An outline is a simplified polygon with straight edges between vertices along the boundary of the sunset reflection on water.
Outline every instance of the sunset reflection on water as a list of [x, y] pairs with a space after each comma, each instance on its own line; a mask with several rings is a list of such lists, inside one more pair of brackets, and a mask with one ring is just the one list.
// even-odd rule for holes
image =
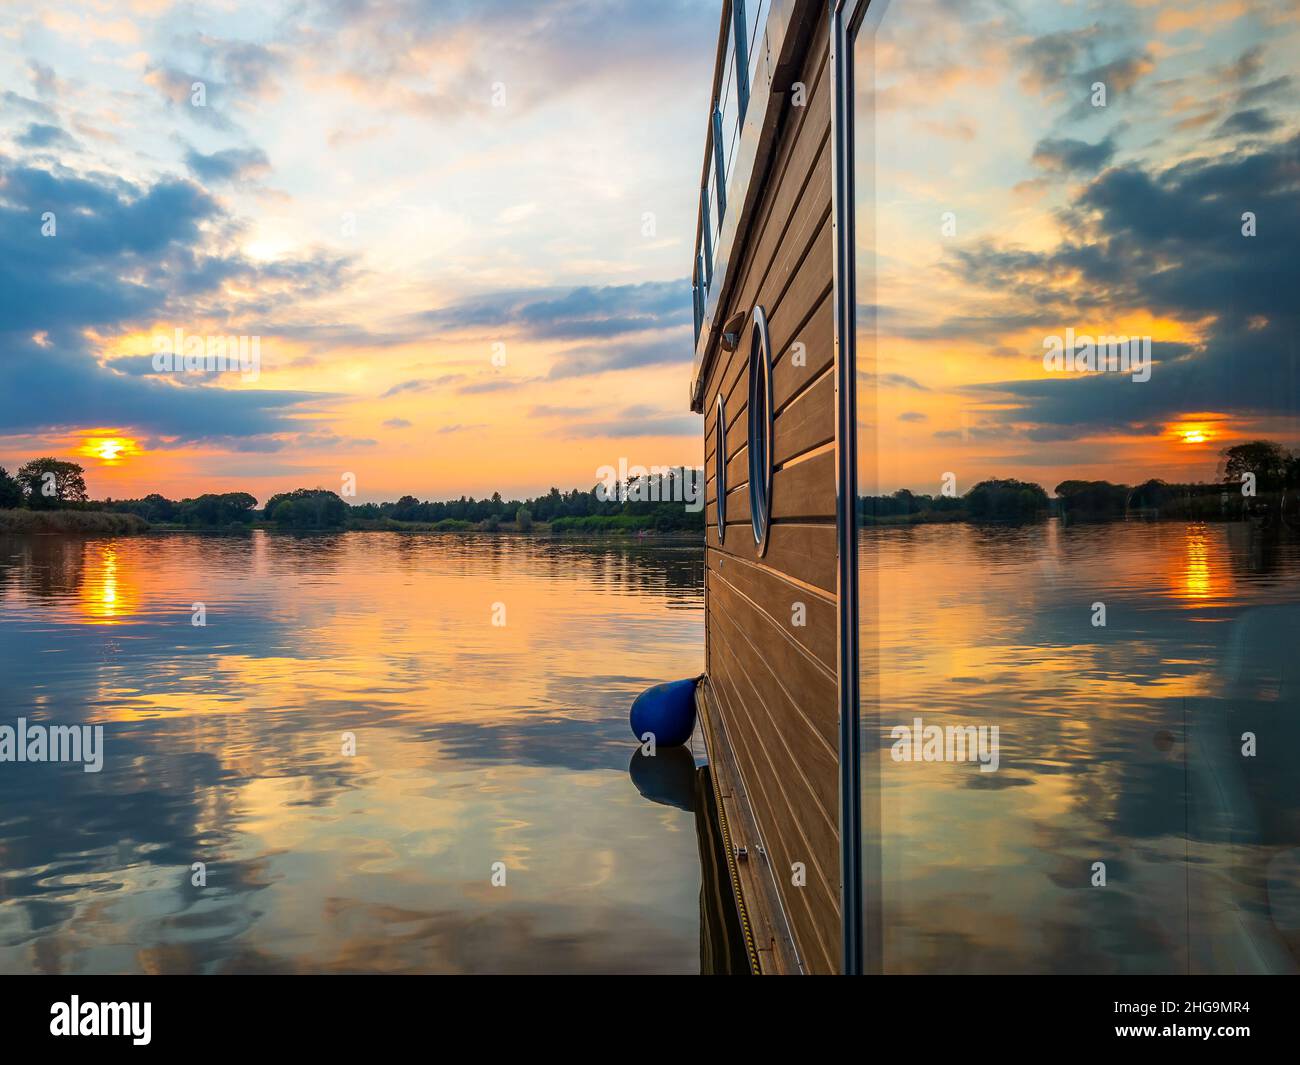
[[[861, 535], [867, 625], [868, 719], [878, 730], [886, 972], [1089, 972], [1292, 971], [1300, 954], [1300, 796], [1288, 753], [1300, 738], [1300, 694], [1288, 677], [1300, 612], [1300, 540], [1236, 524], [1110, 523], [1064, 527], [1055, 520], [1020, 526], [929, 525], [868, 530]], [[890, 758], [890, 728], [919, 718], [928, 723], [1000, 727], [1000, 766], [986, 774], [970, 763], [901, 763]], [[1250, 762], [1240, 756], [1242, 731], [1271, 737]], [[1092, 864], [1107, 864], [1106, 890], [1090, 886]], [[1106, 625], [1091, 625], [1099, 601], [1106, 606]]]
[[[512, 971], [695, 971], [699, 964], [699, 866], [692, 814], [645, 800], [629, 780], [628, 705], [645, 685], [699, 672], [703, 644], [700, 552], [692, 547], [565, 544], [519, 538], [360, 534], [293, 538], [257, 532], [248, 537], [152, 536], [106, 540], [31, 537], [0, 540], [0, 646], [7, 680], [2, 717], [105, 724], [107, 759], [100, 775], [57, 764], [0, 767], [0, 800], [9, 813], [0, 834], [0, 971]], [[495, 861], [506, 863], [507, 886], [493, 888], [488, 877]], [[195, 861], [207, 863], [208, 887], [190, 886]], [[356, 755], [342, 754], [345, 732], [356, 737]], [[206, 625], [191, 624], [198, 602], [206, 609]], [[505, 605], [504, 625], [493, 625], [494, 604]]]

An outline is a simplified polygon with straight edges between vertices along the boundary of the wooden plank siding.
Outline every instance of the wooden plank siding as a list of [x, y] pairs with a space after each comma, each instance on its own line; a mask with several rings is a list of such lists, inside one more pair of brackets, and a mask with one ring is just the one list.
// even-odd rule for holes
[[[829, 20], [822, 11], [797, 79], [806, 85], [806, 106], [794, 107], [786, 96], [780, 132], [745, 245], [733, 261], [733, 282], [717, 320], [746, 314], [736, 351], [717, 350], [704, 368], [707, 660], [714, 710], [721, 716], [760, 838], [756, 841], [771, 864], [779, 900], [805, 972], [838, 972], [841, 962], [836, 681], [835, 397], [832, 288], [830, 72], [827, 62]], [[768, 550], [759, 558], [750, 524], [748, 422], [748, 366], [757, 304], [767, 313], [773, 358], [773, 468]], [[719, 542], [714, 458], [716, 402], [721, 393], [726, 411], [726, 536]], [[792, 884], [795, 862], [806, 868], [806, 886]]]

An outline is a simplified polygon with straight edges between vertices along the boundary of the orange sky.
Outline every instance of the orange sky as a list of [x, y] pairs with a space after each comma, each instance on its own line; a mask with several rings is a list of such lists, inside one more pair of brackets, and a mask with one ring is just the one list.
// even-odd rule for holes
[[[627, 3], [618, 17], [560, 3], [346, 9], [310, 3], [291, 21], [255, 6], [133, 2], [129, 18], [93, 0], [17, 12], [0, 38], [0, 71], [11, 103], [0, 126], [0, 227], [8, 301], [0, 310], [0, 465], [51, 453], [83, 462], [92, 497], [246, 490], [260, 498], [295, 487], [339, 488], [353, 474], [359, 500], [529, 494], [593, 485], [598, 466], [698, 464], [702, 427], [685, 402], [691, 360], [690, 263], [717, 4], [685, 0], [664, 11]], [[880, 305], [877, 344], [862, 360], [873, 389], [860, 405], [876, 431], [864, 482], [931, 492], [950, 470], [962, 489], [987, 476], [1016, 476], [1052, 487], [1067, 477], [1214, 479], [1223, 445], [1259, 435], [1295, 444], [1294, 307], [1277, 294], [1294, 189], [1262, 184], [1240, 194], [1270, 220], [1251, 244], [1235, 238], [1242, 204], [1205, 185], [1236, 165], [1263, 173], [1295, 134], [1297, 22], [1287, 3], [1121, 5], [975, 4], [957, 21], [921, 0], [889, 8], [858, 109], [876, 158], [858, 177], [873, 196], [858, 303]], [[1147, 383], [1061, 379], [1042, 368], [1043, 337], [1067, 329], [1151, 337], [1156, 365]], [[179, 330], [184, 338], [257, 337], [256, 374], [160, 372], [151, 359]], [[1110, 91], [1104, 108], [1089, 105], [1098, 81]]]

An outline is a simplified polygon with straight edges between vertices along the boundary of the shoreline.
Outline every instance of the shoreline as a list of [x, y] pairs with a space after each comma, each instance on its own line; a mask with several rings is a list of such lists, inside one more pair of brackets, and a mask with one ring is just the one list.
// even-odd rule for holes
[[[150, 523], [136, 515], [109, 511], [0, 509], [0, 535], [75, 535], [206, 534], [241, 535], [259, 531], [289, 535], [335, 534], [348, 532], [474, 535], [559, 540], [615, 539], [629, 541], [705, 541], [704, 530], [632, 528], [612, 523], [607, 527], [556, 527], [551, 523], [537, 522], [524, 531], [511, 522], [488, 528], [469, 522], [443, 522], [355, 521], [342, 526], [312, 529], [287, 527], [265, 521], [217, 526], [191, 526], [174, 523]], [[1286, 522], [1276, 523], [1261, 515], [1161, 515], [1149, 513], [1109, 515], [1042, 514], [1026, 519], [974, 519], [961, 513], [893, 515], [861, 519], [859, 529], [961, 524], [985, 527], [1040, 524], [1055, 519], [1063, 526], [1140, 523], [1149, 524], [1173, 523], [1218, 525], [1241, 524], [1267, 528], [1294, 528]]]
[[572, 539], [613, 538], [630, 540], [704, 540], [703, 530], [678, 530], [631, 529], [620, 527], [555, 528], [552, 523], [536, 522], [528, 529], [522, 531], [513, 523], [501, 523], [490, 529], [477, 523], [449, 521], [435, 523], [361, 520], [324, 528], [296, 528], [263, 521], [222, 525], [187, 525], [167, 522], [151, 523], [133, 514], [110, 511], [55, 509], [48, 510], [0, 509], [0, 534], [55, 534], [122, 535], [185, 533], [240, 535], [259, 531], [291, 535], [355, 532], [460, 534], [548, 539]]

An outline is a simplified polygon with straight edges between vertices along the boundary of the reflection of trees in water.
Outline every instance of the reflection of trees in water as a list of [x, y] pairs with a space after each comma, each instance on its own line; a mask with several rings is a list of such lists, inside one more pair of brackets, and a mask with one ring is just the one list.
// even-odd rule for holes
[[663, 593], [668, 599], [697, 601], [702, 593], [704, 570], [703, 545], [697, 541], [666, 541], [640, 544], [606, 542], [601, 544], [556, 543], [553, 548], [557, 558], [590, 571], [604, 583], [631, 591]]
[[[345, 569], [348, 558], [347, 533], [280, 532], [263, 532], [268, 562], [273, 574], [277, 571], [285, 571], [298, 575], [334, 575]], [[197, 538], [201, 542], [208, 537], [202, 536]]]
[[[1234, 574], [1244, 577], [1255, 577], [1280, 573], [1286, 570], [1294, 574], [1300, 570], [1300, 531], [1294, 531], [1285, 526], [1276, 525], [1262, 526], [1250, 523], [1233, 523], [1223, 526], [1229, 550], [1228, 556]], [[1296, 598], [1300, 599], [1300, 589], [1296, 590]]]
[[44, 598], [69, 596], [78, 592], [84, 580], [86, 550], [100, 541], [54, 535], [33, 535], [29, 536], [0, 536], [0, 586], [7, 587], [12, 583], [23, 592]]
[[[227, 552], [253, 553], [272, 576], [276, 573], [327, 575], [346, 573], [357, 560], [357, 548], [390, 552], [399, 569], [419, 571], [434, 566], [462, 564], [470, 572], [508, 576], [524, 567], [543, 576], [587, 578], [594, 586], [636, 593], [660, 592], [671, 599], [697, 600], [703, 591], [703, 545], [695, 539], [658, 538], [652, 540], [592, 539], [588, 540], [488, 535], [353, 532], [337, 533], [170, 534], [132, 537], [129, 544], [146, 552], [170, 550], [200, 566], [208, 559], [216, 566]], [[0, 587], [13, 582], [22, 590], [43, 598], [73, 595], [81, 591], [87, 576], [87, 552], [101, 551], [113, 541], [53, 535], [0, 537]], [[119, 552], [120, 564], [130, 566], [135, 553]]]

